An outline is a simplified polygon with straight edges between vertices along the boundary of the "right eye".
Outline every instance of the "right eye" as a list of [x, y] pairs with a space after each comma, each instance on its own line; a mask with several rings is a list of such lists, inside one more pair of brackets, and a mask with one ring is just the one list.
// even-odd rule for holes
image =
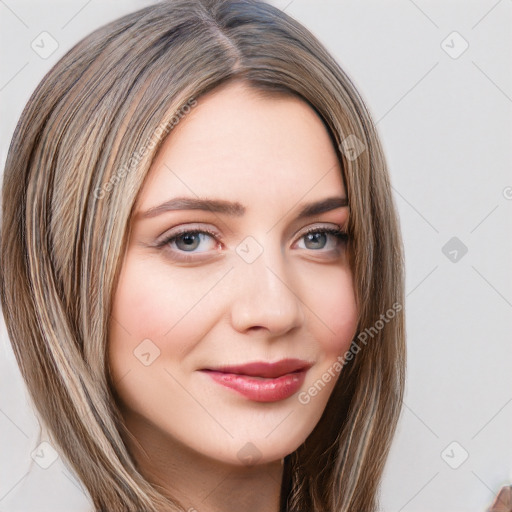
[[[191, 262], [197, 258], [193, 255], [198, 253], [202, 254], [214, 250], [219, 247], [219, 242], [216, 233], [207, 229], [191, 228], [193, 229], [183, 229], [177, 232], [172, 233], [165, 237], [157, 246], [165, 249], [172, 259], [179, 261]], [[195, 250], [199, 248], [206, 246], [203, 250]]]
[[[186, 231], [184, 232], [170, 237], [163, 243], [170, 244], [181, 251], [190, 252], [194, 251], [199, 252], [205, 252], [212, 248], [212, 241], [215, 241], [210, 233], [207, 233], [203, 231]], [[202, 250], [196, 251], [197, 247], [202, 248]], [[205, 244], [208, 240], [211, 244]], [[210, 245], [210, 248], [204, 246], [206, 246]]]

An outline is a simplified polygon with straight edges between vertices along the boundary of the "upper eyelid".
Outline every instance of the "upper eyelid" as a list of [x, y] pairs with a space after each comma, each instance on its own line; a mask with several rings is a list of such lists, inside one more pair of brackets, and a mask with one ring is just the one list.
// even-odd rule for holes
[[[190, 226], [187, 225], [183, 226], [178, 226], [167, 231], [158, 237], [159, 242], [185, 234], [193, 232], [201, 232], [215, 237], [220, 241], [224, 238], [218, 231], [217, 229], [193, 224]], [[345, 229], [343, 226], [333, 222], [329, 223], [324, 221], [323, 223], [319, 221], [316, 225], [314, 224], [307, 226], [296, 231], [293, 236], [303, 236], [312, 230], [333, 229], [338, 229], [344, 233]]]
[[203, 232], [210, 235], [215, 236], [218, 238], [222, 238], [215, 229], [209, 227], [199, 226], [194, 225], [190, 226], [186, 225], [187, 226], [177, 226], [165, 231], [164, 233], [157, 237], [157, 243], [163, 241], [185, 234], [192, 232]]

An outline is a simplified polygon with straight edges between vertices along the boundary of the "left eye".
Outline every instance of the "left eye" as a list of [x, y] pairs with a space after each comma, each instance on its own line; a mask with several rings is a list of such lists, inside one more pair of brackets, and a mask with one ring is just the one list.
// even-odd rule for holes
[[325, 248], [329, 239], [333, 240], [334, 247], [329, 248], [335, 250], [339, 244], [346, 242], [348, 239], [348, 234], [340, 229], [338, 228], [315, 228], [302, 235], [300, 240], [304, 239], [307, 246], [299, 248], [316, 250]]

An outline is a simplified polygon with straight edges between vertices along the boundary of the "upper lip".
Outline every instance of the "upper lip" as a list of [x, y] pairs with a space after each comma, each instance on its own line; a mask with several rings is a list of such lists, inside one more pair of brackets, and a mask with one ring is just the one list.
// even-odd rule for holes
[[255, 376], [267, 378], [276, 378], [290, 373], [307, 370], [312, 366], [312, 363], [304, 360], [294, 359], [284, 359], [273, 363], [261, 361], [252, 362], [240, 365], [212, 367], [210, 368], [204, 368], [204, 370], [215, 371], [225, 373], [230, 373], [251, 376]]

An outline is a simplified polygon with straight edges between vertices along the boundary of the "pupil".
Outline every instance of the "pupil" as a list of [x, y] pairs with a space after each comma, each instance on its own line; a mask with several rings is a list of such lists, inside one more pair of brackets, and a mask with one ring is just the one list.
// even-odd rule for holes
[[[181, 240], [186, 248], [189, 249], [193, 249], [197, 247], [198, 238], [198, 234], [187, 234], [181, 236]], [[179, 238], [178, 241], [177, 245], [179, 246]]]
[[[312, 243], [318, 245], [313, 247], [318, 249], [319, 238], [322, 237], [325, 239], [320, 241], [320, 242], [321, 249], [325, 244], [325, 240], [326, 235], [323, 233], [309, 233], [307, 236], [308, 241], [314, 242]], [[323, 241], [324, 243], [321, 243]]]

